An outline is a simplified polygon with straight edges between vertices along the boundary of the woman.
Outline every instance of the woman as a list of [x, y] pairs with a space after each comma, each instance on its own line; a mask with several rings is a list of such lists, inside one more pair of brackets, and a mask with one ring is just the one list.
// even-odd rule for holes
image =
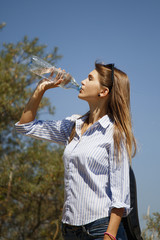
[[133, 145], [136, 151], [135, 140], [132, 131], [130, 111], [130, 89], [129, 80], [126, 74], [118, 69], [112, 64], [105, 65], [96, 63], [95, 68], [82, 83], [82, 87], [78, 96], [79, 98], [88, 102], [90, 111], [82, 117], [74, 115], [61, 121], [39, 121], [35, 120], [36, 113], [44, 92], [48, 89], [57, 87], [63, 81], [61, 77], [57, 75], [56, 84], [46, 79], [40, 82], [31, 98], [25, 108], [20, 120], [16, 125], [17, 131], [26, 135], [37, 138], [52, 141], [66, 146], [63, 157], [65, 172], [64, 176], [65, 188], [65, 193], [62, 222], [62, 233], [65, 240], [74, 239], [95, 239], [100, 240], [121, 239], [126, 240], [127, 238], [121, 220], [122, 217], [127, 215], [130, 211], [129, 169], [129, 165], [131, 161]]

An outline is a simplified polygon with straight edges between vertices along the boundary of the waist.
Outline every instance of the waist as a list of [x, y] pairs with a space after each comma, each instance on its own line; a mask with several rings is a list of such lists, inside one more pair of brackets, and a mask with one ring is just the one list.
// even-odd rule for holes
[[63, 223], [62, 224], [62, 229], [64, 232], [69, 231], [75, 231], [82, 230], [84, 226], [85, 225], [80, 226], [76, 226]]
[[75, 232], [81, 230], [88, 230], [92, 227], [99, 225], [106, 224], [108, 225], [110, 217], [103, 217], [105, 218], [98, 219], [94, 221], [87, 224], [82, 225], [78, 226], [67, 224], [62, 222], [62, 229], [64, 232], [69, 231], [67, 232], [71, 231]]

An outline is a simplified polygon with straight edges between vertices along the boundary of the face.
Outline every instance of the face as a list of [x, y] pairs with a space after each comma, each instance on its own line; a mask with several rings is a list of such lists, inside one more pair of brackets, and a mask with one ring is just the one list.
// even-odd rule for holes
[[81, 99], [88, 101], [97, 101], [98, 95], [101, 91], [102, 87], [99, 80], [99, 73], [95, 70], [93, 70], [88, 76], [88, 78], [87, 78], [81, 82], [82, 86], [82, 87], [78, 96]]

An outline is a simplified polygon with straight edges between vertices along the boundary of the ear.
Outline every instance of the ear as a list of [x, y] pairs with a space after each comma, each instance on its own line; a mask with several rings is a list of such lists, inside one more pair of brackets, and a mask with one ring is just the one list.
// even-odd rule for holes
[[100, 95], [102, 97], [106, 97], [109, 93], [109, 88], [105, 87], [101, 90]]

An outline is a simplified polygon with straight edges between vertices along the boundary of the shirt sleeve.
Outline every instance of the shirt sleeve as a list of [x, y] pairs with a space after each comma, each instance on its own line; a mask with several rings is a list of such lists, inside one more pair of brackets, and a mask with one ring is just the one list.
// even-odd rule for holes
[[109, 176], [110, 174], [110, 182], [111, 200], [111, 205], [110, 212], [112, 208], [123, 208], [125, 209], [124, 214], [124, 216], [127, 216], [131, 210], [130, 205], [130, 189], [129, 170], [129, 159], [127, 151], [124, 145], [122, 143], [121, 150], [121, 152], [118, 163], [117, 161], [117, 157], [114, 153], [114, 146], [111, 151], [110, 159], [109, 163], [110, 167]]
[[52, 120], [53, 121], [47, 121], [35, 120], [31, 122], [24, 124], [19, 124], [19, 122], [18, 121], [15, 125], [17, 132], [37, 139], [46, 140], [60, 144], [65, 145], [68, 143], [71, 132], [75, 122], [78, 117], [78, 115], [72, 115], [72, 116], [60, 121], [56, 121]]

